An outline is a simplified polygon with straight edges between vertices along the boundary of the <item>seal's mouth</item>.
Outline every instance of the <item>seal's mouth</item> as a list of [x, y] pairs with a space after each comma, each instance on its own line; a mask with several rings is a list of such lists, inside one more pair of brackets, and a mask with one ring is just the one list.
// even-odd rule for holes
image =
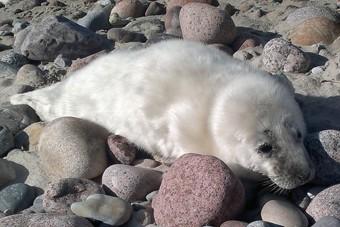
[[269, 176], [269, 178], [274, 184], [283, 189], [290, 190], [296, 188], [305, 184], [309, 182], [314, 179], [315, 174], [315, 170], [313, 167], [306, 175], [298, 174], [297, 174], [293, 176]]

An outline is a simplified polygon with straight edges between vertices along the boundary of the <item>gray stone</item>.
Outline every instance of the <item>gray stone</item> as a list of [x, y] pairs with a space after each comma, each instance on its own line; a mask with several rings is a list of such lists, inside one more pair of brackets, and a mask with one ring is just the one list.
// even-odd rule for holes
[[109, 29], [111, 26], [109, 22], [109, 19], [111, 11], [113, 7], [114, 6], [110, 4], [102, 8], [102, 6], [101, 5], [97, 5], [87, 13], [87, 15], [77, 21], [78, 24], [87, 28], [93, 31], [96, 31], [102, 29]]
[[0, 105], [5, 105], [10, 104], [10, 97], [16, 94], [24, 93], [30, 91], [34, 90], [34, 88], [28, 85], [20, 84], [12, 84], [9, 86], [3, 87], [0, 91]]
[[15, 180], [16, 176], [16, 172], [14, 167], [12, 163], [4, 159], [1, 159], [0, 157], [0, 187], [1, 187], [10, 182], [14, 180]]
[[45, 78], [44, 74], [41, 69], [34, 65], [29, 64], [25, 64], [27, 65], [22, 66], [17, 73], [16, 79], [15, 79], [14, 83], [17, 84], [22, 84], [30, 86], [36, 88], [43, 86], [46, 82], [46, 78]]
[[12, 33], [13, 32], [15, 34], [29, 26], [29, 23], [26, 21], [18, 21], [19, 22], [15, 22], [13, 25]]
[[[14, 67], [7, 63], [0, 61], [0, 82], [4, 79], [14, 79], [17, 73], [18, 69]], [[0, 53], [2, 53], [1, 51]]]
[[0, 124], [0, 157], [2, 157], [4, 155], [13, 148], [14, 148], [14, 137], [12, 133], [6, 126], [1, 126]]
[[1, 106], [0, 109], [0, 125], [5, 126], [14, 134], [15, 134], [29, 125], [35, 122], [39, 122], [39, 117], [38, 117], [33, 109], [27, 105], [10, 105], [6, 106]]
[[24, 56], [13, 51], [15, 50], [11, 49], [9, 50], [7, 50], [0, 52], [0, 61], [3, 62], [4, 62], [12, 66], [16, 69], [18, 69], [25, 64], [29, 63], [28, 62], [27, 58]]
[[153, 224], [154, 223], [153, 210], [154, 209], [148, 208], [146, 209], [142, 209], [135, 211], [132, 213], [132, 217], [130, 219], [124, 226], [125, 227], [143, 227], [149, 224]]
[[89, 221], [84, 218], [79, 217], [72, 215], [47, 214], [19, 214], [17, 215], [13, 215], [0, 219], [0, 227], [9, 227], [7, 226], [16, 227], [21, 227], [25, 226], [34, 227], [47, 227], [45, 226], [52, 227], [94, 227]]
[[146, 10], [145, 15], [146, 16], [156, 15], [160, 15], [165, 14], [165, 10], [166, 12], [164, 5], [159, 3], [159, 2], [154, 1], [156, 2], [151, 2]]
[[[77, 24], [62, 16], [51, 16], [44, 19], [38, 24], [29, 26], [29, 30], [27, 36], [15, 40], [14, 48], [17, 52], [22, 54], [31, 60], [52, 61], [60, 54], [69, 59], [75, 59], [78, 57], [84, 57], [109, 47], [108, 41], [90, 30]], [[27, 32], [26, 29], [21, 32]]]
[[107, 38], [114, 41], [122, 43], [133, 42], [144, 42], [146, 41], [146, 37], [142, 34], [135, 32], [128, 31], [124, 29], [120, 28], [111, 28], [107, 33]]
[[16, 183], [18, 184], [13, 184], [7, 187], [0, 191], [0, 211], [5, 212], [5, 211], [13, 213], [23, 210], [27, 208], [33, 204], [33, 200], [35, 199], [35, 190], [29, 186], [22, 183]]
[[249, 227], [281, 227], [281, 226], [274, 224], [262, 221], [255, 221], [250, 223], [246, 226]]
[[340, 220], [337, 218], [330, 216], [326, 216], [321, 218], [315, 223], [315, 224], [310, 227], [340, 227]]
[[134, 21], [131, 22], [124, 27], [124, 29], [134, 32], [142, 33], [148, 38], [152, 35], [156, 33], [163, 33], [165, 30], [164, 22], [161, 19], [162, 16], [146, 16], [148, 17], [144, 17], [138, 18]]

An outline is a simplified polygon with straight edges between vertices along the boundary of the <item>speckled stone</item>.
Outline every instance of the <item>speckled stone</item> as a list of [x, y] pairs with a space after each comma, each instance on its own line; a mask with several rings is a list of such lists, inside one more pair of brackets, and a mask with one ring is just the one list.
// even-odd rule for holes
[[120, 18], [137, 17], [139, 17], [144, 16], [146, 8], [144, 6], [139, 0], [122, 0], [118, 2], [113, 9], [112, 8], [111, 14], [117, 13], [118, 14]]
[[50, 213], [72, 214], [70, 207], [72, 203], [77, 202], [85, 201], [87, 197], [93, 194], [104, 194], [103, 189], [96, 183], [90, 180], [86, 179], [64, 178], [59, 181], [54, 183], [50, 183], [45, 190], [43, 197], [43, 206], [46, 211]]
[[106, 143], [106, 139], [109, 134], [107, 130], [92, 122], [77, 118], [71, 117], [61, 117], [47, 124], [41, 133], [38, 148], [38, 152], [41, 162], [43, 168], [50, 178], [55, 180], [63, 178], [85, 178], [89, 179], [94, 178], [103, 173], [108, 163], [106, 151], [107, 147]]
[[340, 220], [334, 217], [330, 216], [326, 216], [321, 218], [315, 223], [315, 224], [310, 227], [340, 227]]
[[100, 194], [94, 194], [85, 199], [87, 201], [74, 203], [71, 205], [71, 209], [76, 215], [101, 221], [106, 224], [116, 226], [121, 225], [127, 222], [131, 216], [132, 212], [132, 208], [130, 204], [123, 200], [119, 198]]
[[189, 3], [181, 8], [179, 17], [183, 38], [189, 40], [198, 41], [211, 44], [212, 43], [218, 43], [229, 44], [235, 39], [236, 35], [236, 29], [234, 23], [229, 15], [226, 11], [222, 10], [210, 5], [202, 3]]
[[307, 208], [306, 212], [317, 221], [321, 218], [325, 216], [332, 216], [336, 218], [340, 219], [340, 184], [337, 184], [326, 189], [321, 192], [315, 197]]
[[127, 201], [137, 201], [144, 200], [146, 195], [151, 192], [158, 189], [161, 183], [162, 177], [162, 172], [151, 169], [137, 167], [119, 164], [110, 166], [106, 169], [102, 177], [102, 183], [119, 197]]
[[175, 161], [165, 175], [158, 193], [153, 200], [152, 205], [156, 222], [159, 226], [200, 226], [207, 224], [218, 226], [224, 221], [232, 219], [241, 211], [244, 200], [244, 189], [241, 183], [223, 162], [215, 157], [211, 156], [195, 154], [186, 154]]
[[47, 227], [45, 226], [52, 227], [94, 227], [89, 221], [84, 218], [71, 215], [48, 214], [19, 214], [17, 215], [13, 215], [0, 219], [0, 227], [9, 227], [7, 226], [16, 227], [21, 227], [25, 226], [34, 227]]
[[281, 38], [274, 38], [267, 43], [264, 47], [263, 53], [263, 57], [262, 59], [264, 67], [268, 72], [275, 73], [280, 71], [287, 72], [305, 72], [309, 67], [310, 61], [303, 51], [302, 51], [297, 47], [293, 45], [287, 41]]

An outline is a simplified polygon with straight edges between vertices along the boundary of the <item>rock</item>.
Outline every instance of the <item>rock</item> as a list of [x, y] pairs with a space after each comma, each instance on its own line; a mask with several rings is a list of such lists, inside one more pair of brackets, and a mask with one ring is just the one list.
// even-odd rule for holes
[[73, 60], [71, 65], [68, 70], [68, 73], [70, 73], [80, 69], [87, 65], [91, 62], [99, 57], [104, 55], [107, 54], [107, 51], [103, 50], [103, 51], [98, 52], [87, 57], [79, 59]]
[[217, 226], [223, 222], [233, 218], [241, 211], [244, 201], [244, 189], [242, 184], [234, 175], [228, 167], [220, 160], [215, 157], [211, 156], [195, 154], [185, 154], [174, 162], [163, 178], [161, 186], [157, 195], [153, 200], [152, 205], [156, 222], [159, 226], [201, 226], [205, 224], [211, 224]]
[[315, 67], [311, 69], [312, 74], [320, 74], [324, 72], [324, 71], [323, 67], [319, 66]]
[[12, 165], [15, 170], [16, 176], [15, 182], [25, 183], [25, 184], [43, 189], [45, 188], [50, 180], [45, 173], [41, 166], [39, 158], [36, 153], [30, 152], [26, 152], [19, 150], [11, 150], [6, 157], [6, 160], [11, 161]]
[[145, 16], [160, 15], [165, 14], [166, 11], [164, 5], [157, 2], [151, 2], [147, 8], [145, 12]]
[[7, 152], [14, 148], [14, 137], [12, 133], [6, 126], [1, 126], [0, 124], [0, 157], [4, 156]]
[[124, 226], [129, 227], [143, 227], [149, 224], [154, 224], [153, 211], [150, 207], [149, 209], [142, 209], [135, 211], [132, 213], [132, 217], [130, 219]]
[[0, 109], [0, 125], [5, 126], [14, 134], [15, 134], [29, 125], [35, 122], [39, 121], [39, 119], [35, 112], [32, 108], [27, 105], [11, 105], [7, 106], [1, 106]]
[[146, 10], [143, 4], [138, 0], [120, 0], [122, 1], [118, 1], [114, 8], [112, 9], [111, 14], [116, 13], [120, 16], [119, 17], [125, 19], [123, 18], [134, 17], [132, 18], [140, 17], [144, 16]]
[[247, 48], [252, 48], [257, 46], [260, 45], [261, 41], [256, 37], [252, 35], [246, 34], [240, 34], [240, 35], [236, 37], [232, 44], [232, 49], [235, 51], [241, 50]]
[[9, 186], [8, 186], [0, 191], [0, 211], [5, 212], [15, 213], [22, 210], [27, 208], [33, 204], [33, 200], [36, 198], [34, 189], [29, 186], [22, 183], [16, 183], [18, 184], [13, 184]]
[[110, 15], [109, 19], [109, 23], [110, 23], [112, 27], [116, 27], [120, 28], [123, 27], [132, 21], [133, 18], [121, 18], [117, 13], [113, 12]]
[[178, 6], [182, 7], [188, 3], [193, 3], [191, 2], [199, 3], [212, 4], [212, 0], [170, 0], [169, 2], [168, 0], [167, 6], [167, 10], [171, 10], [173, 7]]
[[138, 159], [133, 162], [133, 164], [135, 167], [150, 168], [154, 168], [160, 165], [161, 163], [152, 159]]
[[1, 51], [0, 54], [0, 62], [3, 62], [8, 64], [12, 66], [16, 69], [18, 69], [25, 64], [27, 64], [28, 61], [26, 57], [20, 54], [16, 53], [15, 53], [13, 49], [11, 49], [9, 50]]
[[175, 6], [169, 9], [168, 9], [164, 18], [164, 20], [166, 32], [168, 34], [174, 35], [180, 37], [182, 36], [182, 32], [181, 30], [179, 17], [180, 11], [182, 7], [180, 6]]
[[167, 40], [174, 39], [179, 39], [179, 37], [169, 34], [163, 33], [158, 33], [150, 35], [148, 39], [145, 44], [147, 45], [145, 46], [149, 46], [156, 43]]
[[47, 214], [19, 214], [17, 215], [13, 215], [0, 219], [0, 227], [9, 227], [7, 226], [16, 227], [21, 227], [25, 226], [34, 227], [43, 227], [47, 226], [52, 227], [94, 227], [89, 221], [84, 218], [79, 217], [72, 215]]
[[34, 90], [34, 88], [30, 86], [26, 85], [18, 84], [12, 84], [9, 86], [3, 87], [0, 91], [0, 105], [9, 105], [10, 103], [9, 101], [10, 97], [16, 94], [18, 94], [28, 92]]
[[87, 28], [93, 31], [96, 31], [102, 29], [109, 29], [111, 25], [110, 26], [109, 20], [110, 14], [113, 7], [111, 4], [104, 7], [100, 6], [102, 5], [97, 5], [92, 9], [87, 12], [86, 16], [85, 16], [81, 18], [77, 21], [78, 24]]
[[85, 178], [89, 179], [94, 178], [103, 173], [108, 163], [106, 155], [106, 139], [108, 135], [107, 130], [96, 124], [82, 119], [71, 117], [63, 117], [54, 120], [47, 125], [41, 134], [38, 149], [40, 159], [43, 168], [52, 179], [69, 178]]
[[134, 161], [137, 151], [137, 147], [133, 144], [129, 142], [126, 138], [118, 135], [110, 135], [107, 140], [108, 145], [115, 158], [121, 163], [126, 165], [130, 165]]
[[15, 139], [15, 146], [23, 150], [36, 151], [40, 137], [42, 131], [45, 126], [45, 123], [43, 122], [38, 122], [30, 125], [23, 130], [16, 134]]
[[10, 182], [16, 179], [16, 173], [14, 168], [11, 162], [7, 161], [8, 160], [2, 159], [0, 157], [0, 187], [1, 187]]
[[95, 194], [90, 196], [83, 202], [79, 202], [71, 204], [71, 209], [76, 215], [101, 221], [109, 225], [121, 225], [127, 222], [130, 217], [132, 212], [132, 208], [130, 204], [123, 200], [119, 198], [100, 194]]
[[332, 216], [338, 219], [340, 219], [340, 184], [339, 184], [332, 186], [322, 191], [318, 194], [315, 197], [307, 208], [306, 211], [309, 215], [317, 221], [321, 218], [325, 216]]
[[142, 34], [134, 32], [127, 31], [121, 28], [111, 28], [107, 33], [107, 38], [114, 41], [122, 43], [133, 42], [144, 42], [146, 41], [146, 37]]
[[249, 227], [280, 227], [280, 226], [270, 223], [262, 221], [255, 221], [250, 223], [246, 226]]
[[81, 202], [86, 200], [86, 198], [92, 194], [103, 194], [104, 192], [102, 188], [96, 183], [90, 180], [84, 179], [69, 178], [65, 178], [58, 181], [59, 182], [49, 183], [43, 196], [43, 208], [49, 213], [72, 214], [70, 207], [72, 203], [77, 202]]
[[340, 145], [339, 139], [340, 131], [326, 130], [319, 133], [310, 134], [306, 136], [305, 142], [306, 148], [309, 153], [312, 160], [316, 169], [316, 174], [312, 182], [321, 185], [331, 185], [340, 183], [340, 168], [339, 143]]
[[0, 61], [0, 81], [4, 79], [13, 79], [15, 78], [17, 73], [17, 69], [13, 66], [7, 63]]
[[270, 201], [266, 202], [262, 208], [261, 213], [262, 220], [268, 222], [284, 226], [291, 226], [308, 227], [308, 221], [306, 217], [299, 209], [289, 202], [288, 201], [280, 200], [268, 200]]
[[27, 209], [24, 210], [20, 213], [24, 214], [39, 213], [46, 213], [46, 212], [43, 206], [43, 194], [38, 196], [34, 199], [33, 204], [33, 205]]
[[110, 166], [106, 169], [102, 177], [102, 184], [115, 193], [118, 197], [123, 199], [127, 201], [137, 201], [144, 200], [146, 195], [151, 192], [158, 189], [161, 183], [162, 177], [162, 173], [155, 170], [137, 167], [119, 164]]
[[226, 12], [215, 7], [207, 4], [199, 3], [189, 3], [181, 8], [179, 17], [182, 34], [184, 39], [203, 42], [208, 43], [216, 43], [229, 44], [235, 39], [236, 35], [236, 29], [234, 23], [231, 18]]
[[220, 227], [245, 227], [249, 224], [248, 223], [239, 221], [235, 221], [231, 220], [232, 221], [227, 221], [221, 224]]
[[147, 195], [146, 195], [145, 199], [146, 197], [146, 200], [152, 202], [152, 201], [156, 195], [157, 195], [158, 191], [154, 191], [152, 192]]
[[52, 61], [60, 54], [69, 59], [75, 59], [79, 57], [84, 57], [109, 47], [108, 42], [99, 35], [61, 16], [51, 16], [44, 19], [39, 23], [28, 27], [29, 31], [25, 30], [21, 31], [28, 34], [26, 36], [20, 39], [16, 38], [14, 46], [15, 51], [22, 54], [31, 60]]
[[315, 223], [315, 224], [310, 227], [340, 227], [340, 220], [334, 217], [330, 216], [326, 216], [321, 218]]
[[21, 84], [30, 86], [36, 88], [43, 86], [46, 82], [46, 80], [44, 76], [44, 74], [37, 66], [29, 64], [25, 64], [27, 65], [22, 66], [17, 73], [17, 75], [15, 81], [16, 84]]
[[274, 38], [267, 43], [264, 47], [263, 54], [263, 59], [262, 57], [264, 67], [268, 72], [275, 73], [280, 71], [289, 72], [305, 72], [309, 67], [310, 62], [308, 58], [303, 51], [302, 51], [297, 47], [291, 44], [287, 41], [281, 38]]
[[15, 34], [24, 29], [31, 24], [28, 23], [30, 22], [24, 21], [19, 21], [14, 23], [13, 24], [12, 34], [13, 33]]
[[124, 27], [124, 29], [130, 31], [144, 34], [147, 38], [148, 38], [153, 35], [158, 33], [162, 33], [165, 31], [164, 22], [161, 20], [162, 16], [150, 16], [138, 18], [134, 21], [131, 22]]
[[293, 189], [291, 193], [292, 201], [301, 208], [301, 209], [306, 210], [306, 209], [314, 197], [320, 192], [326, 188], [324, 187], [316, 186], [312, 187], [309, 185], [305, 185], [294, 189]]

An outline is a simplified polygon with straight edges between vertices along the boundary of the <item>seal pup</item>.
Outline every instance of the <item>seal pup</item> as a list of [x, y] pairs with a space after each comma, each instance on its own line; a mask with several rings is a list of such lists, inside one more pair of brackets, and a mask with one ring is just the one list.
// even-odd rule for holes
[[11, 99], [11, 104], [28, 104], [35, 110], [42, 120], [49, 121], [66, 115], [85, 119], [98, 123], [114, 133], [126, 137], [132, 142], [154, 155], [159, 156], [166, 161], [171, 161], [186, 153], [196, 153], [214, 155], [230, 166], [237, 174], [246, 173], [260, 180], [260, 175], [268, 176], [278, 186], [285, 189], [292, 189], [309, 181], [313, 176], [314, 172], [311, 162], [303, 144], [305, 129], [304, 119], [291, 89], [274, 77], [228, 56], [220, 50], [195, 42], [175, 40], [158, 43], [146, 49], [134, 51], [119, 51], [100, 58], [71, 75], [65, 80], [45, 88], [22, 94], [14, 95]]

